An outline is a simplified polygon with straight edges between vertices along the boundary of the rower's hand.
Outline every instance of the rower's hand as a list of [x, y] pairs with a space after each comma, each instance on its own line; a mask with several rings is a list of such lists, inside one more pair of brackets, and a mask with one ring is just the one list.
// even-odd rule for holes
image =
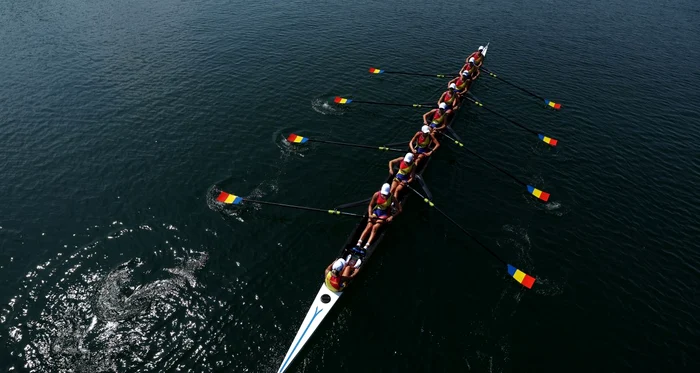
[[433, 152], [432, 151], [430, 151], [424, 154], [427, 156], [431, 156]]
[[393, 216], [391, 216], [387, 218], [387, 222], [391, 222], [393, 220]]

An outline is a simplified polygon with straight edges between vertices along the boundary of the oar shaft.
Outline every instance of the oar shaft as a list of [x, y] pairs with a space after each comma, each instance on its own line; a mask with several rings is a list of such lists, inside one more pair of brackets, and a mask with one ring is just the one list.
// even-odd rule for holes
[[335, 210], [324, 209], [302, 206], [281, 203], [264, 201], [248, 199], [243, 197], [243, 201], [268, 205], [291, 208], [302, 210], [321, 212], [333, 214], [338, 215], [352, 216], [359, 217], [363, 217], [363, 215], [341, 211]]
[[481, 242], [458, 223], [454, 220], [448, 215], [440, 209], [431, 201], [416, 190], [408, 184], [405, 185], [420, 197], [427, 203], [438, 211], [442, 215], [456, 226], [483, 248], [499, 261], [505, 265], [508, 265], [503, 259]]
[[405, 152], [408, 150], [404, 150], [395, 148], [391, 148], [386, 146], [374, 146], [348, 143], [332, 141], [324, 140], [313, 139], [309, 139], [308, 141], [335, 145], [352, 147], [370, 149], [387, 151], [400, 152]]
[[474, 103], [478, 106], [495, 115], [502, 118], [519, 127], [527, 131], [536, 135], [539, 135], [539, 132], [533, 130], [507, 117], [485, 106], [480, 102], [473, 99], [465, 96], [468, 100]]
[[545, 98], [531, 92], [519, 86], [514, 84], [507, 80], [501, 77], [487, 69], [482, 67], [482, 69], [488, 73], [501, 81], [502, 81], [520, 90], [525, 93], [542, 100], [546, 100]]
[[451, 139], [457, 143], [465, 150], [491, 166], [502, 173], [511, 178], [518, 183], [525, 186], [528, 185], [510, 173], [486, 159], [481, 156], [477, 153], [466, 147], [464, 147], [462, 143], [454, 139], [446, 134], [442, 134]]
[[393, 106], [412, 107], [416, 108], [429, 107], [433, 107], [428, 105], [420, 104], [412, 104], [394, 103], [378, 102], [368, 101], [354, 100], [351, 102], [356, 103], [361, 103], [379, 105]]
[[444, 78], [448, 76], [448, 74], [435, 74], [415, 73], [409, 72], [389, 71], [384, 71], [384, 73], [389, 74], [407, 75], [418, 76], [435, 77], [440, 78]]

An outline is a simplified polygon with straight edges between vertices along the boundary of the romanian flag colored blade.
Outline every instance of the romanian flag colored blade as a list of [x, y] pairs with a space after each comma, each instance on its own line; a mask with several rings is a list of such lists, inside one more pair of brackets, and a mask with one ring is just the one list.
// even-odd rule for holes
[[243, 199], [241, 197], [227, 193], [222, 191], [217, 198], [217, 201], [227, 204], [232, 204], [236, 205], [242, 203]]
[[542, 134], [538, 134], [539, 139], [548, 144], [552, 146], [556, 146], [558, 142], [558, 140], [553, 138], [548, 137]]
[[287, 139], [288, 142], [293, 143], [299, 143], [303, 144], [307, 142], [310, 139], [294, 134], [290, 134]]
[[554, 101], [547, 100], [545, 99], [544, 101], [546, 105], [547, 105], [557, 110], [558, 110], [561, 108], [561, 104], [553, 102]]
[[372, 68], [369, 68], [369, 72], [373, 74], [380, 74], [384, 73], [384, 70], [374, 68], [370, 67]]
[[523, 272], [511, 265], [507, 264], [508, 269], [508, 273], [517, 281], [529, 289], [531, 289], [535, 281], [535, 278]]
[[335, 103], [340, 104], [348, 104], [352, 102], [352, 99], [343, 98], [338, 96], [336, 96], [334, 100]]
[[541, 200], [545, 202], [547, 202], [550, 196], [550, 194], [541, 190], [538, 189], [530, 185], [527, 185], [528, 194], [529, 193]]

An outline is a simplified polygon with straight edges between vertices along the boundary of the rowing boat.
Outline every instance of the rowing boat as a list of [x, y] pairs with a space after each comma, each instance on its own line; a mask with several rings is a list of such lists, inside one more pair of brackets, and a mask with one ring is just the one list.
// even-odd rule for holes
[[[330, 290], [323, 281], [314, 300], [298, 330], [292, 343], [289, 348], [277, 373], [284, 373], [296, 357], [322, 322], [328, 315], [343, 293]], [[362, 266], [365, 266], [381, 241], [386, 232], [387, 228], [383, 228], [378, 234], [375, 240], [368, 248], [364, 254], [357, 254], [353, 249], [362, 232], [367, 224], [368, 217], [365, 215], [358, 223], [350, 236], [342, 247], [336, 258], [344, 258], [350, 255], [362, 259]], [[416, 175], [415, 179], [423, 184], [421, 176], [427, 167], [433, 155], [423, 162], [416, 171]], [[403, 206], [410, 194], [409, 191], [404, 191], [403, 195], [398, 202]], [[450, 116], [446, 129], [450, 129], [457, 115], [456, 111]], [[384, 182], [391, 184], [394, 176], [389, 176]], [[488, 43], [482, 53], [486, 55]], [[426, 189], [426, 194], [430, 194]], [[439, 133], [437, 136], [441, 137]]]

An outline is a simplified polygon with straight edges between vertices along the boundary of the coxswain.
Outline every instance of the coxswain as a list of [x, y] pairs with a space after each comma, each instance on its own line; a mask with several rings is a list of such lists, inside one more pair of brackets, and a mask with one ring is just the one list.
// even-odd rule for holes
[[[362, 233], [355, 247], [360, 248], [366, 236], [369, 235], [369, 238], [363, 248], [367, 250], [371, 244], [377, 232], [380, 228], [393, 220], [393, 218], [401, 212], [401, 204], [396, 202], [391, 193], [391, 185], [387, 183], [383, 183], [380, 191], [374, 193], [368, 206], [368, 223], [365, 229]], [[395, 213], [392, 215], [392, 206], [395, 207]]]
[[469, 58], [474, 58], [476, 67], [479, 68], [482, 66], [483, 62], [484, 54], [483, 55], [484, 46], [479, 46], [478, 50], [473, 53], [468, 57], [466, 58], [465, 63], [469, 63]]
[[[390, 191], [398, 201], [399, 193], [403, 189], [405, 185], [411, 183], [415, 175], [416, 168], [414, 162], [414, 153], [406, 153], [405, 157], [400, 157], [393, 159], [389, 162], [389, 170], [390, 174], [395, 176], [392, 182]], [[398, 162], [398, 171], [394, 174], [394, 167]]]
[[460, 97], [467, 93], [469, 88], [470, 81], [470, 75], [468, 71], [462, 71], [458, 77], [453, 79], [448, 83], [448, 88], [451, 84], [455, 84], [458, 91], [457, 92]]
[[448, 90], [443, 93], [440, 97], [438, 101], [438, 105], [442, 103], [447, 104], [448, 111], [453, 111], [459, 109], [459, 91], [457, 88], [455, 83], [451, 83], [448, 88]]
[[[437, 130], [441, 130], [446, 127], [447, 123], [448, 108], [447, 104], [443, 102], [438, 105], [438, 108], [430, 110], [430, 111], [424, 114], [423, 119], [424, 125], [429, 125], [432, 129]], [[430, 118], [430, 124], [428, 121]]]
[[[425, 125], [421, 127], [421, 131], [416, 132], [409, 143], [409, 146], [412, 152], [417, 155], [415, 162], [416, 168], [424, 157], [429, 157], [440, 145], [434, 135], [431, 131], [429, 126]], [[414, 147], [414, 143], [416, 144]]]
[[325, 270], [325, 285], [331, 290], [337, 292], [343, 291], [345, 287], [351, 279], [355, 277], [359, 271], [361, 260], [357, 260], [354, 265], [348, 264], [347, 259], [340, 258], [333, 261]]

